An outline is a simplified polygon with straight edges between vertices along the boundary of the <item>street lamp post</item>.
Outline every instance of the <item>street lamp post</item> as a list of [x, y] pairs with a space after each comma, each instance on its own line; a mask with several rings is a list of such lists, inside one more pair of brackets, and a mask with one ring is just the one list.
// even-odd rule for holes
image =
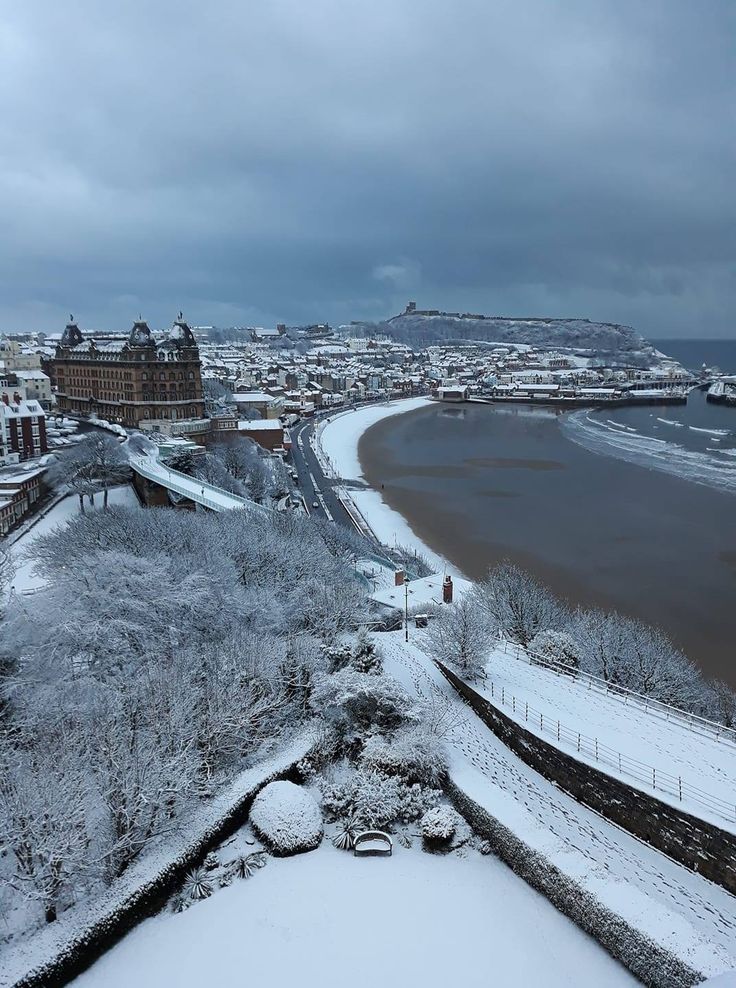
[[409, 580], [405, 575], [404, 579], [405, 591], [405, 640], [408, 644], [409, 638], [408, 608], [408, 590]]

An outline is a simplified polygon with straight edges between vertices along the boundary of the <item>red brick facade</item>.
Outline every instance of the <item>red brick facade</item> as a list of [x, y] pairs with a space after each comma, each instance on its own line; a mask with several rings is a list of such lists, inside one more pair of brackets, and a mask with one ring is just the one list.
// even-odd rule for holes
[[11, 395], [5, 392], [0, 395], [0, 458], [4, 458], [9, 453], [17, 453], [22, 460], [41, 455], [47, 452], [45, 413], [39, 402], [35, 400], [23, 401], [17, 393]]
[[74, 322], [67, 325], [53, 362], [53, 374], [57, 389], [57, 405], [60, 411], [69, 414], [93, 415], [129, 427], [136, 427], [145, 420], [178, 420], [203, 418], [204, 410], [200, 355], [196, 341], [187, 324], [180, 317], [169, 331], [162, 333], [157, 342], [145, 322], [136, 322], [126, 340], [106, 341], [85, 340]]

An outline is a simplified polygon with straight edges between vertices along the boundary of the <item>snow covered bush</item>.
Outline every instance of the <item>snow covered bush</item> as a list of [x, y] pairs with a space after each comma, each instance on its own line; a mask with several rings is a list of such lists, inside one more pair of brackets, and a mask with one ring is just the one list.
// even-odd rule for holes
[[352, 820], [357, 828], [384, 828], [396, 823], [406, 823], [419, 819], [429, 809], [437, 804], [441, 796], [441, 791], [415, 783], [411, 783], [397, 775], [389, 775], [375, 769], [363, 768], [338, 782], [323, 784], [322, 795], [324, 809], [331, 819]]
[[320, 784], [322, 809], [328, 821], [345, 820], [351, 819], [353, 815], [353, 810], [355, 786], [354, 780], [347, 781], [343, 779], [338, 781], [328, 781], [322, 780]]
[[383, 670], [383, 662], [375, 644], [364, 630], [361, 630], [350, 659], [350, 665], [355, 671], [369, 675], [380, 675]]
[[346, 643], [338, 643], [326, 644], [322, 646], [322, 651], [326, 660], [328, 670], [330, 674], [340, 671], [350, 665], [353, 655], [351, 646]]
[[460, 816], [451, 806], [438, 806], [428, 811], [421, 819], [420, 826], [425, 845], [432, 849], [445, 847], [450, 844], [458, 829], [462, 826], [464, 822]]
[[276, 855], [287, 856], [311, 850], [319, 845], [325, 832], [319, 806], [308, 791], [288, 781], [279, 781], [268, 784], [254, 800], [250, 815], [251, 824], [260, 838]]
[[538, 655], [543, 658], [574, 670], [580, 666], [580, 658], [578, 654], [578, 646], [574, 638], [568, 632], [549, 629], [538, 633], [531, 641], [529, 645], [529, 652], [533, 655]]
[[352, 818], [345, 822], [343, 829], [334, 837], [332, 843], [339, 850], [351, 850], [355, 847], [356, 825], [356, 820]]
[[382, 672], [382, 660], [374, 644], [363, 628], [359, 634], [354, 644], [343, 642], [337, 642], [323, 645], [322, 649], [330, 673], [338, 672], [345, 668], [350, 667], [359, 673], [378, 675]]
[[204, 867], [198, 867], [193, 869], [187, 873], [183, 884], [182, 891], [184, 896], [192, 900], [201, 900], [207, 898], [211, 895], [213, 890], [212, 881], [207, 871]]
[[235, 876], [241, 879], [249, 879], [256, 871], [265, 866], [267, 860], [266, 855], [262, 852], [253, 852], [246, 855], [239, 856], [233, 863], [232, 871]]
[[420, 721], [420, 708], [397, 682], [389, 677], [363, 674], [351, 668], [346, 668], [331, 676], [322, 676], [316, 684], [311, 699], [312, 710], [326, 718], [349, 743], [370, 733], [394, 730], [404, 724]]
[[399, 730], [389, 737], [375, 735], [367, 738], [360, 756], [360, 762], [367, 768], [374, 768], [386, 774], [394, 774], [402, 776], [411, 782], [434, 785], [440, 781], [446, 769], [447, 762], [444, 746], [438, 738], [420, 726]]

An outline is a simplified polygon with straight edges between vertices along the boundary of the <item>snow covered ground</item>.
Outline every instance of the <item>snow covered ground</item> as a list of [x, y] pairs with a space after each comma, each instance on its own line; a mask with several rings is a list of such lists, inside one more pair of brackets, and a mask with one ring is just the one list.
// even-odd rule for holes
[[79, 988], [145, 988], [255, 985], [279, 988], [296, 985], [306, 988], [397, 988], [403, 986], [485, 988], [493, 984], [510, 988], [569, 988], [570, 984], [620, 988], [638, 983], [594, 942], [496, 859], [429, 855], [415, 847], [409, 850], [396, 846], [392, 858], [357, 858], [325, 842], [317, 851], [286, 859], [273, 859], [250, 880], [238, 882], [178, 915], [164, 914], [143, 923], [72, 984]]
[[[16, 568], [13, 581], [13, 587], [16, 593], [33, 592], [41, 588], [45, 582], [38, 576], [33, 574], [35, 560], [27, 556], [32, 550], [33, 541], [40, 535], [46, 534], [79, 514], [79, 501], [77, 495], [70, 495], [57, 503], [16, 541], [11, 548], [11, 555]], [[130, 485], [125, 485], [109, 490], [109, 505], [138, 508], [140, 505], [136, 493]], [[102, 510], [103, 494], [96, 496], [96, 504], [91, 506], [85, 501], [85, 512]]]
[[466, 707], [418, 646], [416, 633], [407, 646], [401, 632], [376, 635], [376, 640], [384, 655], [386, 670], [425, 702], [447, 707], [447, 722], [454, 718], [448, 741], [451, 749], [451, 776], [471, 796], [525, 842], [596, 896], [602, 903], [696, 969], [710, 976], [736, 967], [736, 897], [664, 856], [583, 806], [524, 764]]
[[321, 448], [334, 475], [347, 480], [364, 480], [357, 453], [358, 441], [363, 433], [374, 424], [388, 417], [410, 411], [431, 404], [430, 398], [417, 398], [401, 399], [383, 404], [364, 407], [340, 413], [319, 424], [316, 431]]
[[[687, 784], [684, 791], [682, 807], [727, 829], [736, 830], [736, 745], [726, 740], [715, 740], [688, 729], [683, 723], [626, 703], [622, 698], [588, 689], [585, 683], [515, 658], [512, 652], [496, 649], [487, 666], [488, 681], [473, 686], [491, 700], [491, 681], [493, 685], [493, 699], [506, 714], [549, 741], [549, 727], [559, 719], [562, 725], [628, 757], [654, 767], [661, 778], [667, 773], [724, 801], [735, 812], [727, 819], [718, 813], [710, 812], [698, 801], [688, 804]], [[583, 743], [579, 755], [573, 738], [571, 743], [562, 742], [559, 747], [592, 764], [597, 764], [590, 744]], [[538, 719], [525, 717], [525, 704], [542, 714], [548, 729], [540, 732]], [[644, 785], [624, 775], [625, 782], [651, 792], [651, 784]], [[657, 797], [678, 805], [678, 800], [658, 790]], [[615, 766], [599, 763], [597, 767], [616, 776]], [[511, 709], [511, 696], [516, 697], [515, 710]], [[504, 704], [500, 702], [503, 690]]]
[[432, 404], [428, 398], [409, 398], [341, 413], [320, 423], [316, 430], [313, 446], [326, 474], [356, 484], [347, 493], [379, 541], [388, 546], [400, 545], [415, 548], [439, 571], [449, 572], [453, 575], [462, 576], [461, 572], [440, 555], [432, 550], [417, 536], [403, 516], [385, 503], [380, 493], [369, 488], [357, 486], [365, 483], [357, 453], [358, 443], [363, 433], [370, 427], [383, 419]]

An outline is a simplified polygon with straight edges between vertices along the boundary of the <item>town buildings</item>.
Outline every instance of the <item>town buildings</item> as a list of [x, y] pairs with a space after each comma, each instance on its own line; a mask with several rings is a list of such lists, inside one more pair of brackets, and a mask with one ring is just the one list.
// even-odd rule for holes
[[125, 338], [85, 338], [73, 320], [68, 324], [56, 349], [53, 364], [58, 410], [64, 414], [92, 416], [128, 427], [138, 427], [145, 422], [150, 424], [203, 419], [204, 407], [199, 349], [191, 330], [180, 315], [170, 329], [155, 336], [144, 321], [136, 321]]
[[46, 420], [45, 413], [39, 402], [34, 400], [23, 400], [17, 392], [10, 394], [3, 391], [0, 395], [0, 463], [16, 462], [47, 453]]
[[[277, 326], [274, 330], [190, 328], [180, 316], [169, 330], [154, 334], [143, 320], [135, 323], [130, 332], [83, 334], [72, 318], [62, 334], [33, 334], [0, 342], [0, 386], [13, 401], [37, 401], [59, 415], [104, 420], [151, 434], [196, 442], [200, 446], [247, 434], [264, 447], [280, 452], [288, 448], [287, 430], [298, 418], [367, 401], [428, 394], [447, 402], [473, 399], [553, 402], [556, 398], [601, 404], [615, 393], [616, 400], [644, 400], [649, 392], [685, 392], [691, 379], [676, 362], [660, 358], [650, 367], [620, 364], [606, 367], [591, 350], [515, 343], [442, 342], [417, 348], [377, 332], [369, 337], [355, 336], [351, 325], [334, 332], [327, 324], [302, 327]], [[247, 425], [254, 422], [276, 423], [262, 427]], [[411, 303], [407, 311], [419, 312]]]
[[42, 491], [42, 478], [45, 468], [40, 468], [22, 473], [0, 473], [0, 535], [5, 535], [30, 509], [40, 496]]

